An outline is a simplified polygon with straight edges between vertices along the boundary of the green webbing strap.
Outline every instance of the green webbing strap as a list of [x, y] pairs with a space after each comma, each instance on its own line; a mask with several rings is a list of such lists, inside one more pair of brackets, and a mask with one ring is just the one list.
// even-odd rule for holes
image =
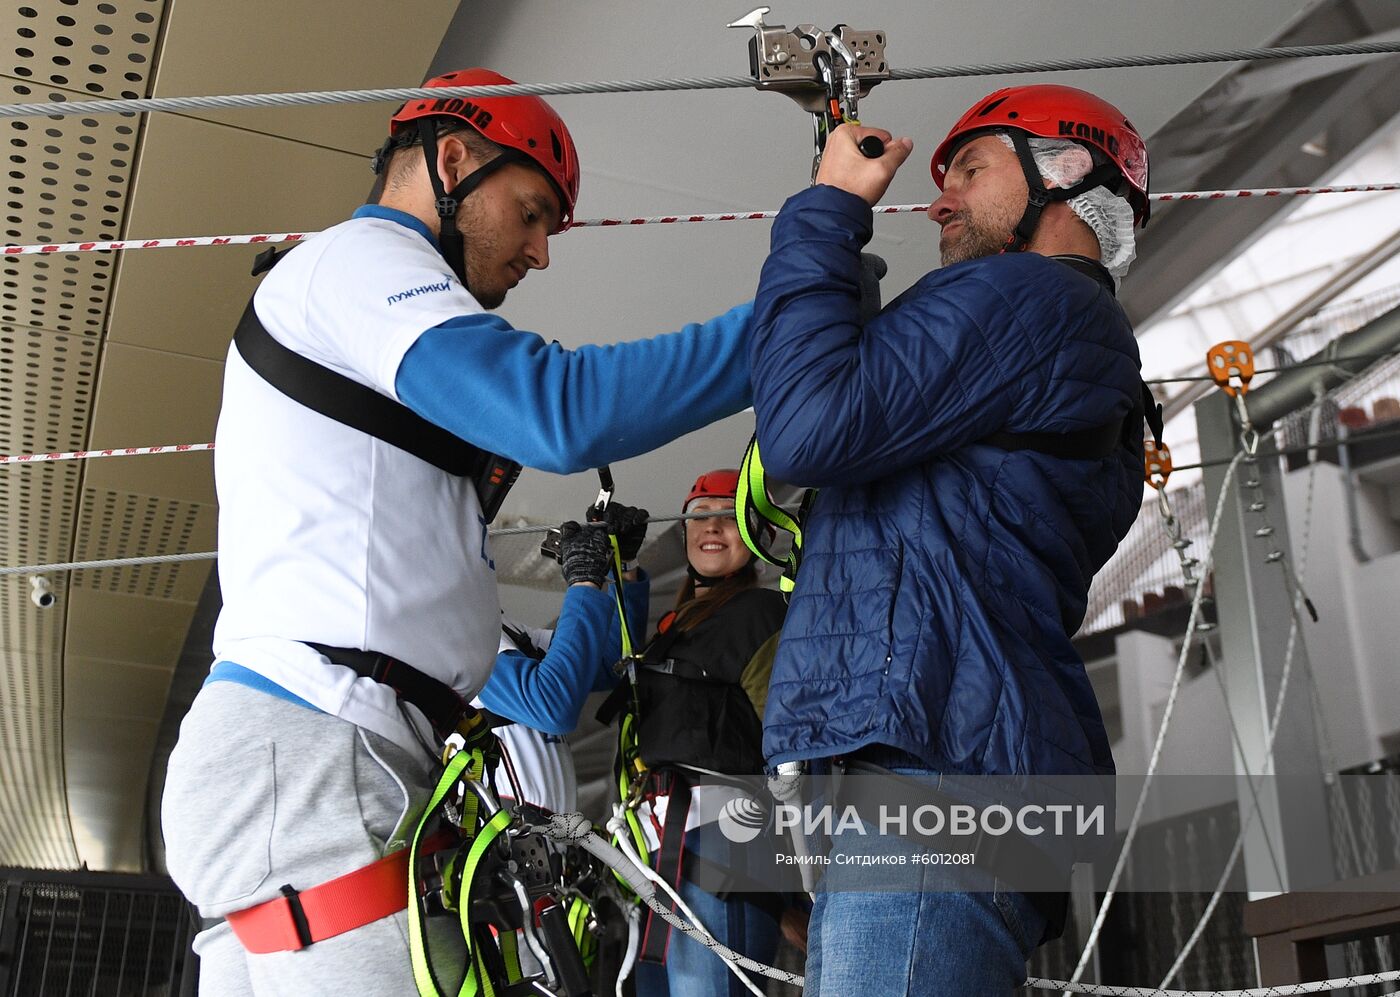
[[[420, 997], [442, 997], [429, 961], [423, 927], [423, 913], [417, 874], [421, 844], [427, 827], [462, 778], [479, 779], [484, 769], [484, 756], [480, 749], [458, 751], [448, 762], [432, 793], [415, 829], [410, 846], [408, 878], [409, 901], [407, 906], [409, 922], [410, 954], [415, 981]], [[459, 991], [459, 997], [474, 997], [477, 993], [476, 974], [469, 971]], [[474, 821], [463, 825], [464, 832], [469, 838], [474, 829]]]
[[[631, 794], [633, 778], [644, 773], [645, 769], [640, 763], [635, 726], [639, 705], [635, 664], [632, 660], [635, 652], [623, 594], [622, 560], [617, 536], [610, 533], [609, 538], [613, 553], [612, 568], [620, 630], [622, 661], [627, 663], [626, 680], [629, 684], [631, 695], [630, 705], [622, 710], [619, 726], [616, 773], [618, 794], [629, 833], [640, 857], [646, 862], [648, 852], [645, 836], [634, 807], [628, 805]], [[613, 876], [628, 895], [634, 895], [625, 879], [614, 869]]]
[[581, 944], [585, 931], [587, 906], [582, 899], [576, 897], [571, 900], [567, 915], [567, 921], [576, 944]]
[[612, 571], [614, 575], [615, 598], [620, 624], [621, 650], [624, 661], [632, 656], [634, 647], [627, 617], [623, 590], [624, 582], [619, 542], [616, 535], [609, 533], [609, 539], [612, 550]]
[[[785, 568], [780, 584], [781, 591], [792, 592], [801, 558], [803, 535], [799, 521], [773, 502], [769, 494], [756, 433], [748, 445], [741, 465], [736, 495], [736, 519], [741, 538], [750, 551], [770, 564]], [[763, 535], [768, 528], [789, 533], [792, 537], [792, 545], [786, 558], [780, 558], [770, 550]]]
[[568, 923], [573, 935], [574, 941], [586, 968], [591, 968], [597, 956], [597, 940], [587, 929], [587, 921], [592, 909], [590, 904], [581, 897], [574, 897], [569, 905], [568, 916]]
[[[461, 883], [458, 893], [458, 913], [464, 939], [469, 949], [468, 957], [475, 969], [467, 974], [459, 997], [475, 997], [479, 980], [481, 997], [494, 997], [494, 990], [489, 973], [484, 971], [477, 953], [471, 950], [472, 928], [470, 921], [470, 904], [471, 886], [477, 868], [484, 854], [511, 822], [511, 814], [503, 808], [491, 818], [472, 841], [462, 868]], [[440, 997], [435, 993], [430, 997]]]
[[[424, 915], [416, 877], [421, 845], [427, 827], [461, 781], [480, 781], [485, 771], [485, 755], [481, 747], [459, 750], [448, 762], [414, 831], [409, 854], [409, 901], [408, 905], [410, 952], [415, 981], [420, 997], [444, 997], [429, 961], [423, 926]], [[478, 802], [474, 794], [468, 789], [463, 809], [462, 831], [469, 845], [461, 869], [460, 884], [456, 890], [456, 903], [468, 952], [468, 969], [456, 997], [494, 997], [495, 991], [488, 974], [479, 972], [477, 954], [473, 951], [471, 928], [469, 923], [471, 887], [474, 875], [483, 855], [510, 823], [510, 813], [500, 810], [477, 832], [475, 828]], [[452, 874], [450, 865], [443, 875], [448, 879]]]
[[[635, 808], [628, 805], [632, 789], [632, 776], [640, 773], [637, 766], [638, 750], [635, 730], [636, 714], [632, 709], [625, 709], [620, 718], [616, 773], [618, 798], [621, 803], [624, 820], [638, 856], [643, 863], [648, 863], [649, 853], [646, 838]], [[635, 896], [634, 891], [618, 871], [613, 869], [614, 877], [627, 896]], [[617, 844], [617, 836], [613, 835], [613, 842]]]
[[503, 931], [499, 937], [499, 947], [506, 969], [508, 983], [514, 983], [520, 981], [523, 977], [519, 956], [519, 937], [516, 931]]

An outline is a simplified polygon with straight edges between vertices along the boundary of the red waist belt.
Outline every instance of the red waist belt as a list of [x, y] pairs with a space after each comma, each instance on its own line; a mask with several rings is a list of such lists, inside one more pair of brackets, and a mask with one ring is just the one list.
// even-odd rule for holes
[[[304, 891], [298, 891], [287, 885], [281, 888], [283, 895], [246, 909], [228, 914], [226, 919], [238, 939], [249, 953], [256, 954], [299, 950], [319, 941], [345, 933], [406, 909], [408, 901], [409, 848], [404, 848], [368, 865]], [[453, 831], [441, 831], [428, 839], [421, 846], [420, 853], [426, 855], [450, 846], [458, 839]]]

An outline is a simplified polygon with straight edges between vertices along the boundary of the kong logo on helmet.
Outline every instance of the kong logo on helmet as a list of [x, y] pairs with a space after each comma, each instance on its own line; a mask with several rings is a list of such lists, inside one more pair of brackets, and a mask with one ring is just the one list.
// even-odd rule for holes
[[449, 114], [468, 121], [480, 130], [488, 128], [493, 117], [491, 113], [481, 108], [476, 104], [462, 98], [441, 98], [432, 102], [429, 113], [434, 114]]
[[1110, 156], [1117, 158], [1121, 157], [1120, 144], [1115, 136], [1108, 133], [1102, 128], [1092, 126], [1079, 122], [1060, 120], [1058, 124], [1058, 132], [1059, 136], [1086, 140], [1106, 149]]

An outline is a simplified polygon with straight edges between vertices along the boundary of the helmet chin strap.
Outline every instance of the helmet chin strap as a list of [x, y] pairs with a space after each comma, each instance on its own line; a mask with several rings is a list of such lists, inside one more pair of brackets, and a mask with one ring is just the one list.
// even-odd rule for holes
[[416, 122], [425, 157], [429, 179], [435, 199], [435, 209], [439, 219], [439, 249], [450, 268], [466, 288], [471, 291], [466, 272], [465, 242], [455, 221], [463, 200], [494, 172], [513, 162], [530, 162], [529, 157], [517, 149], [506, 148], [495, 158], [480, 166], [447, 192], [437, 168], [437, 131], [431, 119], [423, 118]]
[[1066, 202], [1098, 186], [1103, 186], [1115, 193], [1122, 182], [1122, 176], [1112, 164], [1097, 165], [1081, 180], [1072, 186], [1063, 188], [1046, 188], [1044, 179], [1036, 163], [1026, 133], [1016, 129], [1008, 129], [1004, 132], [1010, 139], [1028, 185], [1028, 202], [1020, 220], [1001, 252], [1006, 253], [1025, 251], [1033, 237], [1046, 207], [1052, 203]]

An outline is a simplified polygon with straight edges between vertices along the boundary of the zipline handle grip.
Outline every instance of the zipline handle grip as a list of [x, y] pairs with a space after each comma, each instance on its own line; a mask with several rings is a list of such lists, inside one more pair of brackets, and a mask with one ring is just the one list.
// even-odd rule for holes
[[866, 157], [872, 159], [879, 159], [884, 155], [885, 149], [885, 144], [881, 139], [873, 135], [869, 135], [859, 141], [858, 146], [860, 152]]

